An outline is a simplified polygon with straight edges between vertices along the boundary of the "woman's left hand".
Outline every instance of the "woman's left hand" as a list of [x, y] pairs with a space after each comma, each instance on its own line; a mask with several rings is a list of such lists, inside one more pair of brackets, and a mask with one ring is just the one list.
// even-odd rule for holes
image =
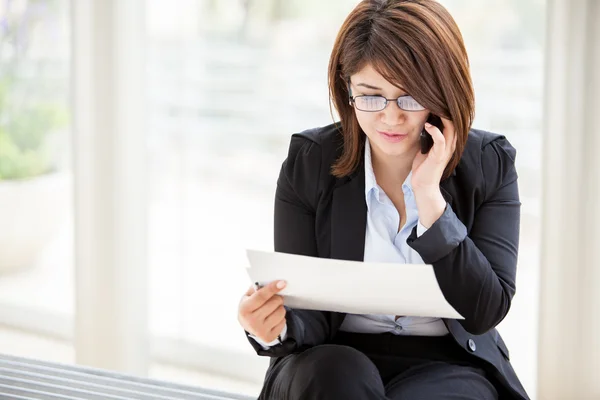
[[411, 183], [416, 201], [421, 224], [428, 228], [442, 215], [445, 208], [446, 202], [441, 193], [439, 185], [445, 169], [453, 155], [456, 147], [457, 138], [453, 124], [449, 119], [441, 118], [444, 126], [443, 133], [436, 127], [427, 123], [425, 124], [425, 128], [432, 137], [434, 143], [428, 154], [422, 154], [419, 150], [413, 161]]

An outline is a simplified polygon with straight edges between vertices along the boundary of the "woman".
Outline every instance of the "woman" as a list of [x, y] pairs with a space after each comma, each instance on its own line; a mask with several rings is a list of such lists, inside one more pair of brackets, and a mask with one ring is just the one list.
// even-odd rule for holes
[[[288, 155], [278, 179], [275, 203], [275, 251], [346, 260], [432, 264], [444, 297], [466, 319], [462, 320], [386, 315], [358, 315], [284, 308], [280, 292], [286, 282], [274, 282], [256, 291], [251, 287], [240, 302], [238, 318], [258, 354], [272, 357], [261, 394], [264, 399], [466, 399], [528, 398], [509, 362], [508, 350], [494, 327], [507, 315], [515, 289], [520, 210], [514, 149], [504, 137], [471, 128], [474, 112], [474, 98], [467, 57], [460, 31], [446, 9], [433, 0], [364, 0], [349, 14], [336, 39], [329, 66], [329, 88], [341, 122], [293, 135]], [[440, 116], [443, 122], [439, 128], [426, 122], [433, 116]], [[433, 141], [431, 149], [424, 148], [428, 133]]]

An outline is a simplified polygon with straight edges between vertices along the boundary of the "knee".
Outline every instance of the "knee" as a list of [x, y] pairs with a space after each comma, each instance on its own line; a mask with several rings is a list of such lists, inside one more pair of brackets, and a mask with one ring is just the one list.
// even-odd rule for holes
[[[303, 392], [307, 390], [322, 393], [327, 392], [334, 393], [341, 388], [345, 391], [350, 391], [354, 389], [359, 391], [365, 388], [372, 390], [383, 386], [378, 370], [366, 355], [351, 347], [339, 345], [320, 345], [302, 352], [302, 359], [298, 361], [292, 382], [292, 386]], [[292, 387], [292, 392], [296, 391]]]

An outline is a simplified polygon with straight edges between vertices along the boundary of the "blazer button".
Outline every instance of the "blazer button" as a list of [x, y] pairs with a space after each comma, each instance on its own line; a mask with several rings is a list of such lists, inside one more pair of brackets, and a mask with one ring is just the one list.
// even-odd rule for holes
[[469, 339], [467, 343], [468, 347], [468, 348], [471, 352], [475, 352], [477, 348], [476, 344], [475, 343], [472, 339]]

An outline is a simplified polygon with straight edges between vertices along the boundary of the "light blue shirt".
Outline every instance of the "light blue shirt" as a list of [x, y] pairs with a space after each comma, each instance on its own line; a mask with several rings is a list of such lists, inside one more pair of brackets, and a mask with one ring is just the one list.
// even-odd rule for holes
[[[405, 264], [423, 264], [423, 260], [418, 253], [407, 244], [407, 239], [415, 226], [417, 226], [417, 235], [421, 236], [427, 229], [419, 223], [417, 207], [411, 184], [412, 171], [407, 177], [402, 186], [404, 197], [406, 216], [406, 221], [399, 231], [400, 215], [391, 200], [377, 183], [372, 164], [370, 144], [368, 138], [365, 147], [365, 194], [368, 211], [365, 241], [364, 261]], [[364, 315], [348, 314], [339, 330], [345, 331], [367, 333], [379, 333], [390, 332], [401, 335], [442, 336], [449, 333], [442, 319], [429, 317], [400, 317], [397, 321], [394, 315]]]
[[[407, 239], [415, 226], [417, 226], [417, 236], [421, 236], [427, 229], [419, 222], [418, 211], [411, 184], [412, 171], [407, 177], [402, 186], [404, 194], [405, 208], [407, 220], [398, 232], [400, 216], [391, 200], [377, 183], [373, 170], [370, 144], [367, 138], [365, 146], [364, 164], [365, 168], [365, 193], [367, 208], [367, 221], [365, 241], [364, 261], [404, 264], [424, 264], [420, 255], [407, 244]], [[400, 335], [441, 336], [449, 333], [442, 319], [430, 317], [400, 317], [397, 321], [394, 315], [369, 315], [347, 314], [340, 328], [343, 331], [365, 333], [382, 333], [389, 332]], [[269, 343], [265, 343], [252, 335], [249, 335], [266, 349], [281, 342], [277, 339]], [[287, 331], [286, 324], [280, 336], [285, 341]]]

